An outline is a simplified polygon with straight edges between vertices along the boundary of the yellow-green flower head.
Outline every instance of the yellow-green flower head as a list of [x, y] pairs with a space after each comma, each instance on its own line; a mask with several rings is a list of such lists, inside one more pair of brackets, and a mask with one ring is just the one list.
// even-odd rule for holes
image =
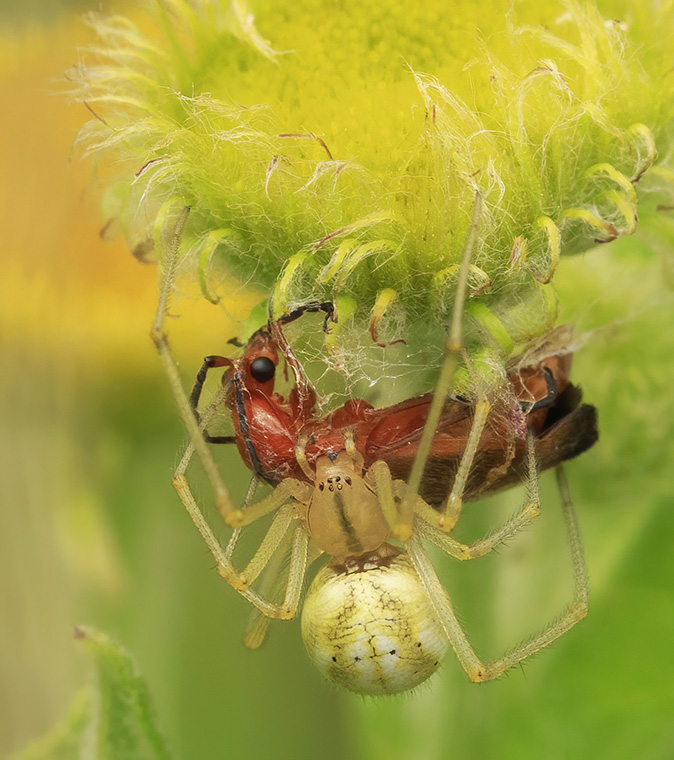
[[226, 303], [222, 273], [273, 294], [276, 314], [304, 301], [346, 298], [358, 316], [383, 318], [394, 300], [399, 330], [420, 323], [446, 324], [477, 192], [483, 201], [469, 281], [473, 315], [505, 355], [521, 342], [546, 330], [555, 318], [555, 300], [549, 285], [560, 257], [635, 231], [639, 212], [649, 210], [673, 180], [669, 151], [674, 103], [674, 60], [668, 44], [674, 37], [674, 10], [671, 3], [604, 3], [602, 15], [592, 2], [538, 3], [357, 0], [257, 0], [154, 0], [150, 21], [137, 26], [124, 16], [91, 19], [101, 41], [78, 70], [78, 95], [96, 115], [82, 130], [81, 141], [113, 166], [105, 212], [120, 221], [131, 247], [144, 251], [160, 242], [184, 205], [192, 208], [181, 247], [181, 271], [199, 281], [204, 297]]

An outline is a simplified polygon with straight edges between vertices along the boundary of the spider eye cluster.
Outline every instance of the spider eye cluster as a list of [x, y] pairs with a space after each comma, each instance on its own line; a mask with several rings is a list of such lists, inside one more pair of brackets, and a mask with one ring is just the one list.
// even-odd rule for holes
[[265, 356], [259, 356], [252, 361], [250, 365], [250, 373], [254, 380], [261, 383], [267, 382], [274, 377], [276, 368], [274, 362], [269, 358]]
[[354, 692], [370, 695], [387, 695], [409, 690], [420, 684], [436, 671], [446, 652], [449, 641], [436, 617], [425, 589], [406, 554], [400, 554], [379, 564], [343, 571], [328, 565], [319, 572], [309, 589], [302, 612], [302, 634], [309, 657], [325, 676]]

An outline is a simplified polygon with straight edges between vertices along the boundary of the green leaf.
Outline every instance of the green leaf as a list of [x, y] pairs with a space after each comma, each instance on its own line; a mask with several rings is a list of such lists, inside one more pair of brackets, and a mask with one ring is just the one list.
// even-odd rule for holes
[[92, 721], [90, 695], [85, 691], [81, 691], [75, 696], [68, 715], [65, 720], [54, 728], [44, 737], [31, 743], [25, 750], [15, 757], [15, 760], [72, 760], [81, 755], [84, 744], [88, 724]]
[[167, 760], [171, 757], [156, 727], [148, 689], [129, 653], [103, 633], [88, 627], [77, 627], [75, 631], [75, 638], [81, 641], [93, 656], [96, 670], [96, 682], [90, 693], [82, 692], [76, 696], [67, 718], [45, 737], [33, 743], [14, 760], [72, 760], [91, 757], [102, 760]]

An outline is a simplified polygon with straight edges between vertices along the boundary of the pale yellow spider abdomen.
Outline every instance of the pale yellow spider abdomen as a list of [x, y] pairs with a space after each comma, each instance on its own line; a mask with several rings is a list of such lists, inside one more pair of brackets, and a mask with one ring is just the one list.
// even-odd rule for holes
[[448, 640], [435, 614], [425, 589], [406, 554], [398, 554], [390, 557], [375, 557], [369, 562], [355, 562], [335, 568], [330, 563], [318, 573], [307, 594], [302, 615], [302, 634], [308, 654], [318, 669], [330, 679], [355, 692], [371, 695], [393, 694], [413, 688], [429, 677], [438, 667], [447, 650]]

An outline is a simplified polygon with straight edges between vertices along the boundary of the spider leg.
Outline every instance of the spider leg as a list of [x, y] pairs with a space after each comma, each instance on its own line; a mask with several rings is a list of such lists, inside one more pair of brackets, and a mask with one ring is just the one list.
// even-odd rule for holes
[[261, 480], [254, 472], [251, 478], [246, 496], [244, 500], [244, 509], [250, 504], [257, 488]]
[[[282, 573], [284, 561], [290, 548], [290, 537], [288, 533], [283, 542], [265, 569], [260, 585], [260, 593], [266, 598], [276, 601], [284, 592], [284, 587], [287, 582]], [[271, 618], [262, 613], [257, 607], [252, 609], [246, 627], [243, 640], [246, 647], [253, 649], [259, 648], [265, 641], [271, 622]], [[307, 562], [307, 568], [323, 553], [314, 543], [310, 541]]]
[[419, 534], [455, 558], [461, 560], [469, 560], [484, 556], [498, 546], [507, 541], [539, 514], [539, 508], [531, 502], [527, 502], [523, 509], [519, 511], [505, 524], [485, 537], [469, 545], [457, 541], [420, 518], [417, 524]]
[[[474, 544], [469, 556], [457, 557], [461, 559], [468, 559], [486, 554], [498, 544], [505, 540], [531, 520], [540, 514], [540, 499], [538, 487], [538, 477], [535, 446], [535, 438], [532, 432], [528, 431], [526, 440], [528, 469], [527, 480], [528, 495], [522, 507], [508, 522], [484, 539]], [[470, 471], [475, 450], [468, 459], [466, 454], [471, 445], [470, 439], [461, 462], [448, 502], [452, 504], [452, 497], [455, 496], [457, 508], [450, 516], [453, 522], [448, 522], [446, 514], [434, 509], [418, 496], [415, 511], [430, 526], [441, 531], [451, 531], [460, 515], [462, 503], [461, 494]], [[456, 486], [464, 469], [462, 484], [459, 491]], [[457, 542], [446, 542], [447, 547]], [[470, 438], [473, 438], [474, 423]], [[476, 444], [480, 441], [477, 437]]]
[[588, 600], [587, 571], [576, 518], [563, 469], [560, 465], [557, 469], [557, 478], [571, 551], [574, 576], [574, 598], [565, 612], [527, 642], [500, 658], [484, 663], [477, 656], [469, 642], [457, 618], [448, 595], [442, 586], [423, 547], [419, 536], [414, 534], [406, 545], [410, 557], [426, 589], [432, 604], [458, 658], [473, 682], [480, 682], [490, 680], [498, 677], [511, 667], [549, 645], [586, 616]]
[[395, 497], [402, 495], [397, 489], [398, 484], [405, 485], [400, 481], [393, 481], [389, 468], [385, 461], [379, 460], [372, 464], [368, 471], [369, 475], [374, 478], [378, 500], [384, 516], [394, 538], [406, 542], [411, 536], [414, 524], [414, 511], [409, 509], [410, 504], [404, 499], [404, 491], [397, 507]]
[[462, 510], [464, 490], [471, 470], [488, 417], [491, 406], [485, 395], [477, 399], [469, 436], [450, 493], [443, 509], [439, 512], [433, 511], [436, 527], [449, 532], [454, 528]]
[[151, 337], [154, 343], [174, 397], [180, 414], [187, 429], [191, 442], [201, 461], [213, 490], [218, 511], [228, 520], [229, 516], [238, 513], [233, 504], [228, 491], [223, 481], [197, 421], [182, 383], [176, 363], [173, 357], [165, 328], [165, 320], [177, 270], [177, 255], [179, 250], [181, 234], [190, 209], [185, 207], [176, 224], [170, 243], [164, 252], [163, 276], [155, 319], [151, 331]]
[[[284, 594], [284, 588], [286, 580], [283, 576], [282, 571], [284, 560], [290, 548], [290, 534], [286, 534], [283, 541], [266, 567], [259, 586], [260, 594], [274, 603]], [[264, 643], [272, 620], [255, 606], [251, 611], [244, 633], [243, 641], [245, 646], [251, 649], [257, 649]]]
[[[287, 534], [292, 521], [296, 518], [296, 511], [294, 505], [287, 503], [278, 510], [268, 530], [252, 558], [243, 570], [232, 573], [223, 566], [218, 568], [220, 573], [236, 590], [241, 591], [252, 585], [262, 571], [267, 565]], [[229, 545], [226, 552], [231, 565], [231, 551]]]
[[[521, 508], [502, 526], [485, 537], [469, 545], [461, 543], [447, 535], [444, 528], [437, 523], [442, 516], [426, 502], [418, 496], [415, 508], [418, 519], [415, 524], [421, 536], [430, 541], [447, 553], [459, 560], [473, 559], [483, 556], [513, 536], [533, 519], [540, 514], [540, 501], [538, 486], [534, 437], [530, 432], [527, 438], [527, 446], [529, 469], [529, 494]], [[401, 498], [407, 485], [402, 481], [396, 481], [393, 488]]]
[[250, 505], [244, 507], [240, 512], [241, 518], [235, 527], [242, 527], [251, 523], [292, 501], [304, 503], [308, 503], [314, 488], [308, 484], [292, 478], [284, 478], [273, 490], [268, 496]]
[[[226, 547], [225, 552], [228, 558], [231, 559], [233, 555], [237, 543], [244, 528], [235, 528], [232, 533]], [[246, 496], [244, 500], [244, 509], [250, 504], [260, 482], [259, 477], [254, 473], [251, 478]]]
[[[191, 440], [174, 473], [173, 483], [183, 503], [214, 557], [220, 574], [234, 588], [266, 616], [284, 619], [292, 618], [296, 614], [307, 563], [307, 534], [299, 524], [293, 533], [290, 525], [298, 516], [296, 495], [304, 498], [311, 490], [310, 486], [296, 481], [284, 480], [266, 499], [250, 504], [259, 479], [253, 474], [243, 508], [233, 513], [241, 515], [241, 524], [245, 525], [278, 508], [278, 512], [254, 556], [243, 571], [238, 572], [233, 565], [233, 554], [241, 533], [241, 526], [235, 529], [224, 550], [207, 522], [192, 493], [185, 474], [196, 448], [195, 441]], [[279, 603], [270, 602], [259, 594], [251, 590], [250, 586], [278, 552], [279, 547], [292, 536], [292, 544], [290, 564], [283, 601]], [[220, 405], [220, 398], [216, 398], [203, 415], [200, 430], [208, 424]]]
[[484, 680], [478, 677], [484, 671], [484, 667], [472, 648], [456, 616], [449, 596], [441, 584], [430, 560], [423, 547], [419, 536], [413, 533], [409, 541], [405, 544], [405, 548], [423, 584], [440, 623], [445, 631], [452, 647], [464, 669], [473, 681]]
[[297, 517], [297, 508], [290, 498], [286, 498], [286, 503], [280, 508], [256, 553], [242, 572], [236, 570], [232, 561], [232, 556], [240, 531], [235, 531], [226, 549], [223, 549], [207, 522], [195, 500], [184, 473], [180, 472], [182, 461], [174, 477], [174, 485], [183, 503], [215, 559], [219, 573], [228, 583], [264, 614], [270, 617], [280, 619], [290, 619], [296, 615], [307, 564], [308, 536], [302, 525], [298, 524], [294, 531], [293, 536], [288, 577], [283, 602], [279, 604], [270, 602], [251, 589], [250, 585], [269, 562], [291, 528], [291, 524]]
[[427, 418], [408, 481], [408, 487], [400, 509], [402, 514], [409, 515], [413, 512], [427, 460], [430, 452], [432, 443], [448, 394], [451, 390], [455, 374], [463, 347], [462, 334], [462, 321], [466, 295], [467, 280], [471, 258], [477, 235], [477, 230], [481, 207], [481, 196], [476, 192], [474, 215], [470, 231], [466, 242], [460, 267], [448, 339], [445, 349], [445, 354]]
[[311, 469], [306, 456], [306, 446], [308, 442], [307, 436], [303, 435], [299, 435], [298, 442], [295, 448], [295, 452], [296, 460], [304, 473], [309, 479], [311, 481], [313, 481], [315, 477], [315, 473]]
[[519, 511], [505, 524], [485, 537], [468, 545], [457, 541], [428, 523], [422, 518], [416, 523], [420, 535], [434, 544], [455, 558], [461, 560], [469, 560], [484, 556], [498, 546], [507, 541], [518, 532], [540, 513], [538, 505], [533, 502], [528, 501], [523, 508]]

